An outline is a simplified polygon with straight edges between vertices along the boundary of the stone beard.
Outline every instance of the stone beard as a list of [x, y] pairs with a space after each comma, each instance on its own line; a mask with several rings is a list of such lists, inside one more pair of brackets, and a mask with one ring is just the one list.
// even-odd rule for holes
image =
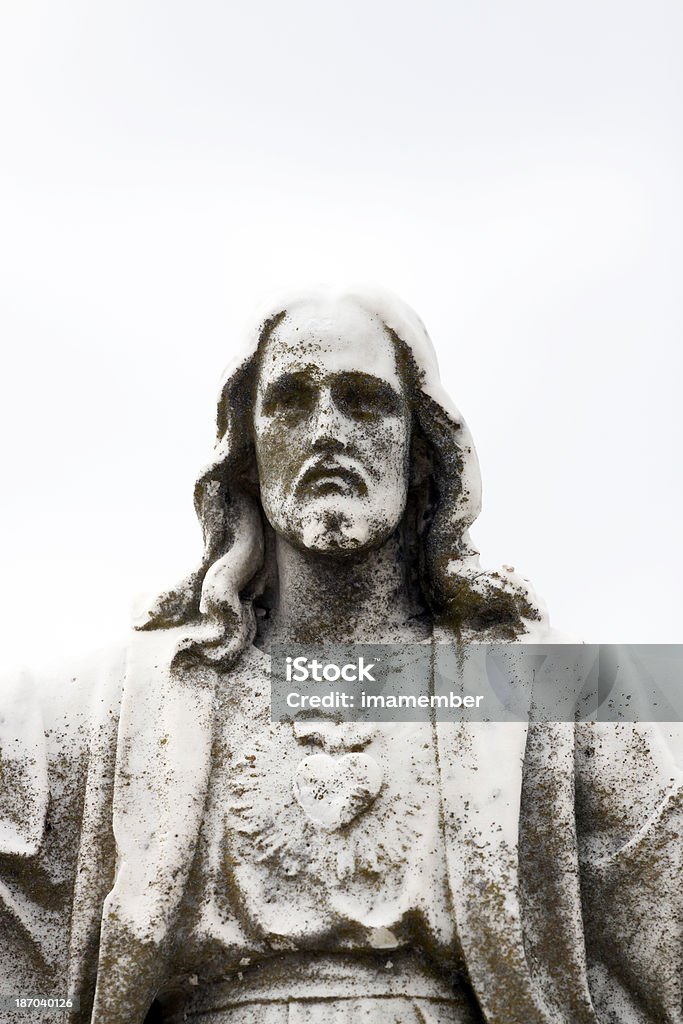
[[[205, 542], [200, 565], [142, 616], [127, 647], [67, 675], [8, 686], [0, 728], [0, 992], [70, 997], [72, 1024], [141, 1024], [146, 1022], [367, 1024], [656, 1024], [681, 1020], [683, 775], [667, 744], [667, 730], [650, 725], [405, 722], [270, 721], [270, 646], [277, 643], [453, 644], [464, 659], [475, 641], [557, 641], [527, 582], [512, 570], [484, 571], [467, 532], [479, 512], [480, 475], [468, 426], [441, 389], [434, 352], [421, 320], [399, 300], [378, 293], [315, 293], [283, 303], [269, 312], [222, 383], [213, 459], [196, 484], [195, 503]], [[0, 1021], [16, 1018], [0, 1006]]]

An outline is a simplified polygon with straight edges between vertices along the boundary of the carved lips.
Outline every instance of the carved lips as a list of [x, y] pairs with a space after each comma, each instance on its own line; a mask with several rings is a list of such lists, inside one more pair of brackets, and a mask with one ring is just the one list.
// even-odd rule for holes
[[373, 758], [363, 753], [351, 753], [338, 758], [325, 754], [312, 755], [300, 762], [294, 774], [293, 787], [296, 798], [309, 819], [317, 825], [328, 830], [342, 828], [370, 807], [380, 791], [383, 777], [381, 768]]
[[359, 467], [355, 461], [348, 459], [343, 462], [338, 459], [327, 456], [323, 458], [315, 457], [307, 461], [295, 485], [295, 492], [300, 495], [308, 491], [335, 489], [358, 494], [362, 496], [366, 495], [368, 490], [367, 484]]

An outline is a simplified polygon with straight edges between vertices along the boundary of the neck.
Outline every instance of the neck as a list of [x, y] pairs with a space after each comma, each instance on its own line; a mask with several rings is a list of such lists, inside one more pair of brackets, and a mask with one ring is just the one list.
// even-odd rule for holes
[[276, 540], [279, 598], [278, 605], [266, 624], [261, 638], [269, 643], [370, 642], [396, 642], [409, 639], [423, 639], [427, 634], [427, 626], [416, 616], [419, 611], [409, 594], [403, 563], [399, 560], [398, 539], [394, 534], [382, 547], [371, 550], [358, 559], [341, 559], [298, 549], [279, 536]]

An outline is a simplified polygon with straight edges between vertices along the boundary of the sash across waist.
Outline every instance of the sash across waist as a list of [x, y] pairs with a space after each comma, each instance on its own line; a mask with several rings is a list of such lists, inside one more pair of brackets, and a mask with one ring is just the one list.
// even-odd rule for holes
[[193, 993], [184, 1010], [189, 1015], [215, 1012], [244, 1004], [298, 1001], [391, 997], [423, 998], [458, 1004], [469, 1003], [466, 992], [459, 986], [433, 969], [417, 954], [411, 951], [388, 951], [380, 955], [347, 955], [289, 954], [262, 961], [244, 968], [234, 975]]

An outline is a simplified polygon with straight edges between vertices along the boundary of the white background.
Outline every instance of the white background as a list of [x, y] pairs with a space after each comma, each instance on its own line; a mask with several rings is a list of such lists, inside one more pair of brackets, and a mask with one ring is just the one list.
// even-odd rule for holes
[[0, 34], [0, 329], [3, 347], [0, 409], [2, 442], [1, 663], [43, 664], [117, 640], [124, 635], [134, 595], [176, 582], [198, 559], [201, 541], [190, 501], [195, 474], [210, 455], [216, 387], [254, 307], [282, 288], [320, 282], [365, 282], [394, 289], [417, 309], [434, 338], [447, 388], [473, 428], [484, 476], [484, 511], [473, 532], [486, 566], [510, 563], [533, 580], [557, 627], [590, 641], [682, 642], [680, 586], [681, 455], [683, 10], [678, 2], [468, 2], [226, 2], [150, 0], [2, 0]]

